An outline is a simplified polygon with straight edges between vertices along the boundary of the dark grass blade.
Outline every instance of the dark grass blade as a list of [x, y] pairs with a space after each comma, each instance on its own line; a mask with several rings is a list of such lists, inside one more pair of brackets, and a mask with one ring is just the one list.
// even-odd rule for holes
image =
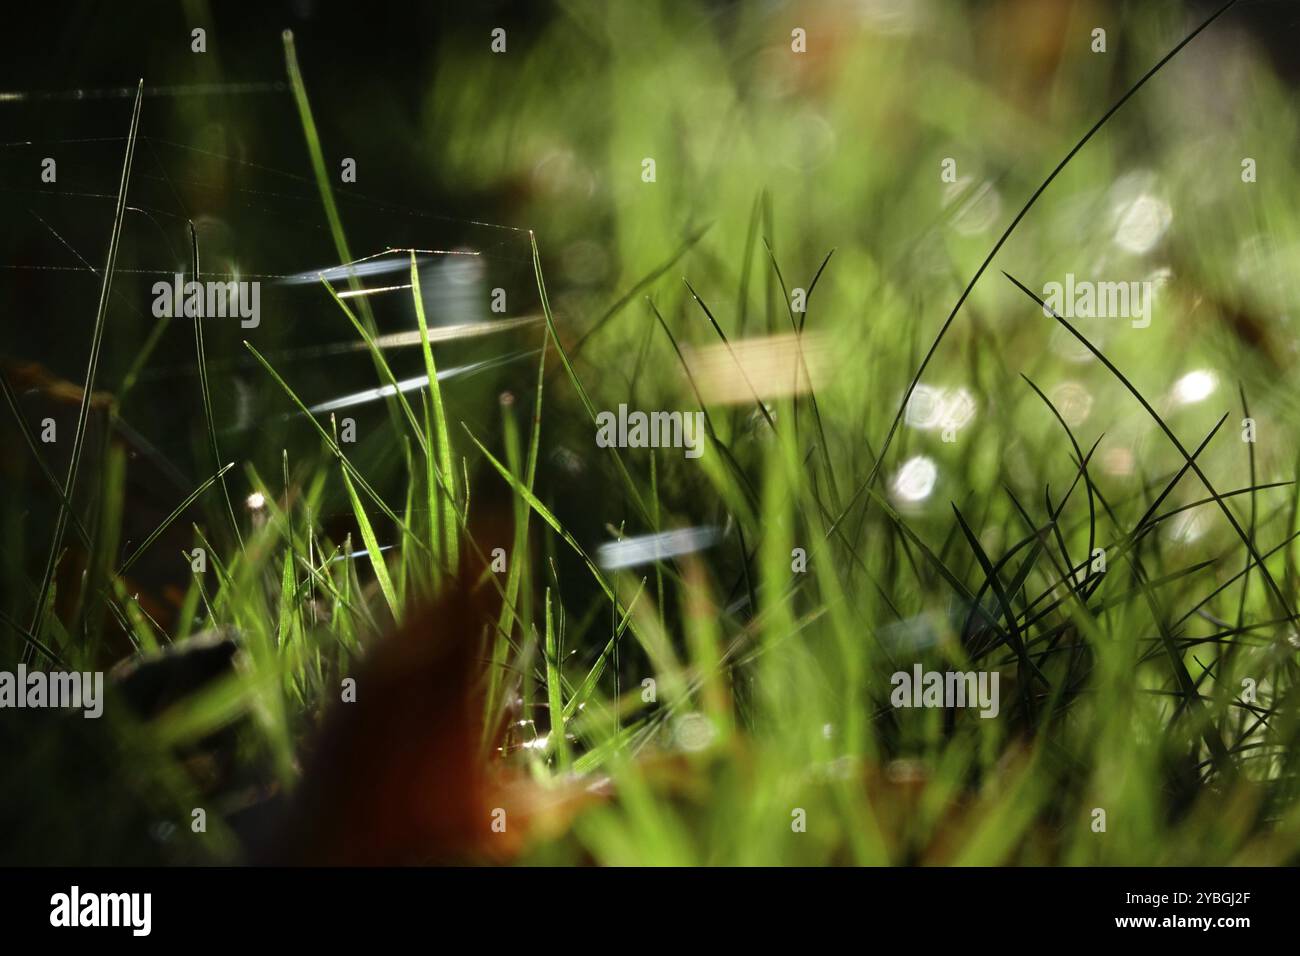
[[732, 454], [728, 446], [722, 442], [713, 424], [712, 418], [702, 398], [697, 385], [676, 339], [664, 318], [653, 301], [647, 298], [647, 303], [671, 344], [704, 416], [705, 429], [710, 438], [722, 452], [733, 472], [740, 481], [747, 499], [753, 509], [757, 511], [758, 494], [752, 483]]
[[[1249, 574], [1251, 567], [1251, 562], [1248, 558], [1244, 571], [1237, 614], [1237, 627], [1241, 628], [1245, 621], [1246, 607], [1249, 585]], [[1248, 536], [1253, 546], [1256, 540], [1258, 512], [1257, 494], [1252, 490], [1250, 501], [1250, 514], [1248, 526]], [[1249, 477], [1252, 488], [1256, 485], [1257, 477], [1255, 446], [1254, 442], [1248, 442]], [[1243, 414], [1246, 419], [1250, 418], [1249, 407], [1243, 383], [1239, 383], [1239, 393], [1242, 404]], [[1230, 654], [1226, 654], [1224, 659], [1230, 659]]]
[[91, 540], [79, 516], [75, 513], [70, 499], [57, 478], [49, 468], [23, 415], [16, 396], [6, 376], [0, 370], [0, 388], [14, 416], [15, 421], [31, 453], [47, 482], [60, 498], [76, 533], [87, 548], [91, 548]]
[[668, 272], [678, 260], [699, 242], [712, 226], [708, 224], [689, 235], [668, 259], [637, 282], [622, 296], [617, 300], [579, 337], [568, 353], [570, 359], [576, 359], [591, 338], [609, 321], [613, 318], [647, 288]]
[[183, 513], [216, 482], [220, 480], [236, 463], [232, 462], [225, 465], [201, 484], [178, 505], [121, 565], [116, 573], [119, 578], [126, 573], [129, 569], [167, 529]]
[[[1190, 618], [1216, 596], [1224, 591], [1236, 582], [1246, 577], [1255, 561], [1248, 562], [1246, 568], [1230, 577], [1194, 605], [1175, 622], [1176, 627]], [[1286, 537], [1280, 544], [1262, 554], [1262, 558], [1266, 560], [1284, 549], [1293, 541], [1300, 537], [1300, 530]]]
[[[1044, 686], [1050, 688], [1050, 683], [1029, 657], [1025, 649], [1016, 614], [991, 561], [955, 503], [951, 505], [960, 527], [986, 578], [1002, 610], [1002, 615], [1007, 623], [1007, 629], [1004, 633], [1004, 638], [1026, 670], [1038, 678]], [[1031, 713], [1027, 682], [1022, 681], [1021, 686], [1025, 696], [1026, 714]]]
[[[1066, 434], [1073, 448], [1077, 460], [1081, 465], [1080, 469], [1088, 495], [1089, 523], [1089, 534], [1087, 552], [1090, 557], [1095, 547], [1096, 517], [1095, 502], [1092, 484], [1087, 468], [1087, 462], [1092, 453], [1086, 459], [1080, 446], [1072, 431], [1055, 405], [1041, 389], [1027, 376], [1022, 374], [1022, 378], [1048, 407]], [[1054, 522], [1053, 528], [1056, 533], [1062, 551], [1066, 558], [1067, 567], [1072, 567], [1058, 528]], [[1099, 437], [1093, 447], [1094, 452], [1101, 439]], [[1063, 511], [1065, 504], [1064, 500], [1061, 505]]]
[[776, 425], [764, 402], [759, 397], [753, 385], [743, 367], [737, 359], [728, 339], [712, 312], [687, 279], [683, 276], [683, 281], [692, 297], [707, 317], [714, 330], [731, 356], [753, 396], [757, 408], [773, 431], [776, 432]]
[[[561, 340], [550, 305], [541, 264], [539, 248], [534, 233], [529, 234], [535, 277], [547, 326], [563, 367], [590, 417], [593, 425], [597, 424], [597, 412], [581, 379], [574, 368], [568, 351]], [[652, 530], [658, 530], [648, 509], [617, 448], [612, 448], [614, 462], [624, 482], [641, 517]]]
[[[839, 492], [829, 456], [829, 446], [811, 378], [802, 347], [802, 334], [814, 291], [835, 250], [831, 249], [822, 261], [809, 285], [805, 299], [805, 308], [796, 322], [788, 290], [773, 249], [765, 237], [764, 246], [785, 299], [792, 327], [796, 334], [796, 344], [799, 367], [798, 372], [808, 384], [809, 401], [818, 435], [818, 441], [832, 506], [839, 512]], [[797, 435], [799, 396], [796, 389], [791, 401], [793, 417]]]
[[[1130, 532], [1103, 548], [1106, 552], [1117, 551], [1110, 561], [1117, 560], [1122, 557], [1159, 523], [1185, 510], [1205, 504], [1213, 500], [1209, 498], [1183, 506], [1156, 517], [1154, 512], [1173, 490], [1189, 468], [1185, 461], [1178, 471], [1166, 484], [1163, 490], [1151, 503]], [[1227, 418], [1225, 414], [1191, 454], [1196, 458], [1206, 448]], [[1036, 621], [1059, 606], [1063, 601], [1056, 601], [1033, 620]], [[1029, 604], [1030, 610], [1052, 593], [1050, 589]], [[1222, 497], [1229, 497], [1246, 492], [1240, 489]], [[1093, 589], [1101, 583], [1096, 578]], [[1060, 584], [1067, 583], [1063, 576]]]
[[12, 629], [17, 634], [33, 649], [57, 664], [63, 664], [62, 658], [51, 648], [40, 640], [25, 627], [13, 619], [2, 610], [0, 610], [0, 622]]
[[[1182, 696], [1180, 707], [1191, 711], [1195, 723], [1219, 773], [1227, 779], [1235, 778], [1235, 767], [1220, 735], [1206, 715], [1204, 703], [1196, 692], [1195, 685], [1176, 645], [1173, 629], [1168, 624], [1139, 556], [1132, 554], [1126, 556], [1134, 572], [1135, 579], [1151, 611], [1152, 617], [1159, 631], [1160, 642], [1168, 658], [1173, 675]], [[1096, 496], [1109, 517], [1118, 525], [1118, 519], [1099, 488]]]
[[1006, 277], [1066, 329], [1098, 359], [1138, 401], [1181, 455], [1212, 497], [1246, 547], [1250, 555], [1260, 566], [1260, 572], [1282, 611], [1292, 619], [1296, 616], [1272, 575], [1262, 561], [1251, 539], [1196, 461], [1154, 408], [1131, 382], [1111, 361], [1071, 324], [1052, 310], [1033, 292], [1005, 271]]
[[[198, 374], [206, 425], [212, 457], [212, 464], [218, 471], [227, 513], [235, 540], [243, 551], [244, 543], [224, 476], [226, 468], [222, 468], [207, 368], [202, 326], [202, 314], [194, 316], [194, 331]], [[189, 225], [191, 248], [193, 280], [197, 283], [200, 278], [200, 265], [197, 235], [194, 225], [190, 220]]]
[[[29, 630], [36, 638], [40, 637], [43, 612], [68, 524], [71, 500], [74, 494], [85, 442], [91, 403], [105, 330], [108, 306], [126, 206], [126, 199], [138, 133], [143, 93], [143, 78], [138, 83], [128, 134], [108, 252], [102, 280], [99, 300], [73, 445], [63, 495], [59, 505], [51, 547]], [[29, 664], [34, 658], [33, 646], [30, 642], [24, 652], [24, 661]]]
[[1012, 220], [983, 261], [959, 297], [922, 360], [905, 393], [872, 469], [867, 478], [853, 494], [836, 524], [840, 522], [855, 505], [867, 487], [874, 486], [888, 450], [895, 436], [916, 387], [958, 313], [978, 282], [1006, 242], [1040, 197], [1071, 161], [1093, 137], [1137, 92], [1186, 46], [1224, 13], [1235, 5], [1238, 0], [1228, 0], [1190, 33], [1153, 66], [1100, 117], [1050, 173]]

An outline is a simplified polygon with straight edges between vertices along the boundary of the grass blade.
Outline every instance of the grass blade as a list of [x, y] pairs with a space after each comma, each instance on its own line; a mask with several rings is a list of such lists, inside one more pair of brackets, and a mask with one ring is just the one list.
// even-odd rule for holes
[[428, 376], [438, 463], [444, 485], [442, 496], [441, 518], [446, 562], [454, 569], [459, 552], [456, 512], [456, 492], [450, 435], [435, 364], [429, 338], [415, 254], [410, 252], [410, 278], [416, 315], [421, 337], [421, 345], [426, 372]]
[[399, 603], [378, 541], [368, 516], [358, 496], [345, 467], [342, 474], [346, 490], [381, 591], [389, 606], [395, 620], [400, 624], [402, 617]]
[[[75, 434], [63, 496], [58, 507], [55, 528], [41, 586], [38, 593], [30, 632], [38, 638], [41, 634], [42, 614], [53, 579], [58, 556], [61, 552], [69, 518], [69, 506], [75, 491], [85, 441], [91, 403], [103, 340], [112, 281], [119, 249], [127, 195], [139, 126], [143, 92], [143, 78], [138, 83], [129, 129], [109, 245], [103, 276]], [[24, 652], [24, 661], [30, 663], [33, 659], [33, 644], [29, 643]]]

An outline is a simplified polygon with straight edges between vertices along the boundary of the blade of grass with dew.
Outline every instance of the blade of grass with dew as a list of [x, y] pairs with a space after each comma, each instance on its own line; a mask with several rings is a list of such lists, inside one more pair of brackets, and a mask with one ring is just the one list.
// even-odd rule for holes
[[127, 635], [138, 653], [154, 653], [158, 651], [159, 645], [151, 627], [140, 610], [138, 602], [128, 592], [120, 579], [113, 579], [113, 590], [118, 604], [124, 610], [128, 628]]

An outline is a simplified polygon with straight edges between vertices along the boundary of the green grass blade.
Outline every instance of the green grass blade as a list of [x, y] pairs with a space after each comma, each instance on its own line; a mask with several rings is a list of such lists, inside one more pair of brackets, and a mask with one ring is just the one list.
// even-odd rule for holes
[[347, 457], [334, 439], [315, 417], [287, 383], [252, 344], [245, 340], [244, 345], [284, 391], [314, 427], [320, 436], [353, 479], [384, 514], [398, 526], [408, 538], [418, 546], [427, 549], [427, 545], [416, 536], [409, 526], [389, 507]]
[[400, 606], [382, 553], [371, 523], [348, 475], [347, 470], [343, 469], [342, 474], [347, 493], [380, 588], [392, 612], [394, 619], [400, 624], [402, 618]]
[[454, 568], [459, 552], [456, 507], [456, 492], [450, 435], [435, 363], [428, 335], [428, 330], [421, 291], [415, 253], [410, 253], [410, 278], [416, 315], [421, 337], [421, 344], [434, 420], [438, 467], [445, 485], [442, 497], [441, 518], [446, 559]]
[[558, 764], [561, 770], [567, 770], [570, 762], [569, 748], [565, 732], [565, 719], [561, 683], [559, 653], [553, 620], [551, 598], [551, 590], [548, 586], [545, 595], [545, 646], [548, 704], [551, 721], [550, 735], [548, 739], [548, 749], [556, 752]]

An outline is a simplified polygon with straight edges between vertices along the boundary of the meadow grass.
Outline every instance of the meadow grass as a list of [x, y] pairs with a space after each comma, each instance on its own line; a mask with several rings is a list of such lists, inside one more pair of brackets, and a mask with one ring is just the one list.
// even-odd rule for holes
[[[606, 794], [524, 848], [521, 862], [632, 864], [1287, 864], [1300, 854], [1300, 805], [1296, 801], [1297, 405], [1288, 385], [1293, 349], [1274, 355], [1240, 330], [1256, 314], [1282, 337], [1295, 235], [1280, 177], [1241, 182], [1239, 156], [1281, 169], [1295, 143], [1295, 116], [1264, 66], [1232, 52], [1249, 78], [1215, 114], [1239, 142], [1200, 136], [1177, 92], [1223, 66], [1170, 5], [1125, 20], [1128, 63], [1062, 56], [1052, 98], [1034, 102], [1024, 77], [999, 90], [957, 40], [918, 66], [921, 42], [849, 30], [825, 76], [777, 61], [765, 45], [781, 18], [743, 16], [724, 42], [701, 12], [575, 5], [523, 58], [508, 99], [464, 51], [448, 49], [443, 70], [481, 77], [429, 99], [445, 175], [468, 185], [555, 147], [553, 130], [605, 139], [555, 175], [603, 182], [610, 267], [600, 283], [554, 282], [574, 264], [559, 252], [591, 234], [573, 207], [584, 187], [563, 181], [530, 202], [538, 231], [518, 237], [545, 327], [530, 384], [486, 413], [441, 384], [413, 250], [409, 278], [427, 387], [416, 401], [401, 392], [364, 296], [355, 312], [325, 279], [318, 298], [366, 346], [379, 385], [392, 386], [380, 455], [340, 441], [337, 421], [310, 413], [300, 385], [251, 341], [244, 343], [273, 388], [265, 396], [311, 443], [246, 455], [239, 472], [262, 503], [256, 523], [215, 491], [240, 477], [221, 461], [202, 333], [194, 323], [211, 475], [167, 517], [166, 528], [202, 500], [209, 520], [192, 529], [211, 566], [192, 579], [179, 632], [166, 634], [122, 587], [124, 574], [165, 528], [121, 555], [115, 532], [123, 469], [105, 463], [95, 514], [76, 515], [62, 485], [46, 470], [60, 516], [43, 582], [33, 582], [30, 620], [7, 610], [8, 640], [31, 660], [94, 661], [94, 622], [106, 612], [145, 655], [201, 629], [239, 633], [245, 665], [149, 723], [112, 727], [158, 789], [155, 813], [183, 819], [194, 797], [173, 753], [242, 718], [241, 755], [291, 792], [314, 729], [369, 645], [472, 573], [500, 610], [481, 632], [484, 726], [510, 729], [478, 741], [485, 761], [557, 794], [596, 785]], [[793, 332], [806, 391], [736, 404], [709, 403], [689, 367], [694, 349]], [[1069, 271], [1145, 276], [1167, 268], [1155, 323], [1141, 329], [1045, 314], [1041, 285]], [[596, 414], [619, 405], [704, 412], [707, 449], [697, 462], [672, 449], [595, 448]], [[1001, 714], [891, 706], [891, 675], [925, 669], [998, 672]], [[714, 547], [633, 568], [608, 569], [594, 555], [602, 542], [700, 525], [720, 529]], [[341, 262], [353, 261], [292, 37], [285, 37], [288, 72], [326, 222]], [[94, 555], [74, 617], [60, 621], [49, 594], [68, 521]], [[973, 405], [949, 441], [908, 419], [909, 400], [961, 390]], [[1116, 251], [1134, 207], [1174, 213], [1155, 249]], [[184, 859], [238, 860], [244, 852], [213, 813], [213, 839]], [[508, 537], [476, 540], [476, 516], [505, 494]], [[330, 502], [345, 502], [358, 536], [331, 541], [320, 518]], [[110, 253], [87, 386], [92, 386], [113, 261]], [[1207, 368], [1209, 392], [1189, 399], [1178, 383]], [[803, 345], [830, 350], [830, 374], [815, 375]], [[659, 182], [640, 181], [640, 156], [659, 149]], [[964, 179], [944, 185], [938, 171], [951, 150]], [[576, 448], [579, 467], [564, 472], [556, 454]], [[480, 573], [502, 547], [506, 571]], [[929, 475], [915, 494], [906, 463]], [[576, 55], [596, 42], [608, 59]]]

